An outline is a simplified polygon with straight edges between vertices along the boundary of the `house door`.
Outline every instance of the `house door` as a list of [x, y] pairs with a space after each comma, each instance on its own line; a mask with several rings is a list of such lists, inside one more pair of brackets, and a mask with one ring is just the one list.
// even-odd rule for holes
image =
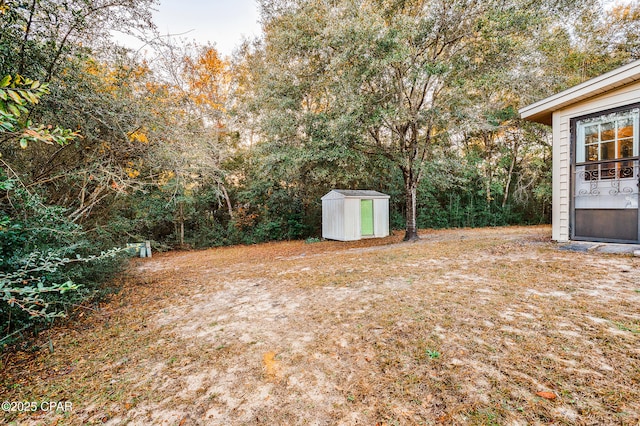
[[373, 236], [374, 234], [373, 204], [373, 200], [370, 199], [366, 200], [361, 200], [361, 236]]
[[578, 240], [621, 242], [640, 242], [640, 219], [638, 210], [639, 192], [639, 157], [638, 150], [639, 110], [635, 108], [583, 118], [575, 121], [573, 126], [575, 146], [573, 184], [572, 238]]

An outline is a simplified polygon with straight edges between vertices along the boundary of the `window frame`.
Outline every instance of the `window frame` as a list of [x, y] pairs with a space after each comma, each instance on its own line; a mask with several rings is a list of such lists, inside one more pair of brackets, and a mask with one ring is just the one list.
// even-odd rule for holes
[[[640, 106], [636, 104], [612, 110], [604, 111], [576, 118], [574, 122], [575, 136], [575, 166], [584, 166], [584, 180], [623, 179], [633, 177], [633, 173], [629, 174], [628, 169], [633, 165], [625, 163], [638, 158], [640, 149]], [[632, 123], [632, 137], [620, 137], [619, 133], [620, 129], [619, 122], [630, 119]], [[619, 157], [622, 147], [620, 142], [632, 140], [632, 156]], [[587, 128], [597, 126], [595, 142], [587, 143]], [[603, 158], [603, 153], [613, 142], [613, 158]], [[589, 160], [587, 150], [590, 146], [595, 148], [597, 160]], [[604, 131], [613, 131], [613, 139], [602, 140]], [[603, 130], [604, 125], [614, 123], [613, 129]]]
[[[639, 144], [640, 112], [640, 108], [636, 107], [629, 107], [621, 110], [608, 112], [602, 112], [589, 117], [589, 116], [576, 119], [576, 137], [575, 141], [576, 145], [575, 151], [576, 155], [576, 166], [589, 165], [595, 165], [630, 160], [638, 157]], [[633, 134], [629, 137], [620, 137], [620, 130], [619, 123], [624, 120], [628, 120], [631, 119], [632, 129]], [[632, 144], [631, 155], [621, 158], [622, 142], [631, 140]], [[586, 129], [597, 126], [596, 132], [590, 134], [596, 136], [596, 141], [588, 143]], [[590, 160], [587, 152], [588, 147], [594, 147], [598, 159]], [[609, 155], [604, 158], [603, 154], [612, 143], [613, 145], [613, 156]], [[604, 139], [603, 134], [608, 131], [613, 133], [613, 139]], [[613, 124], [613, 129], [602, 129], [609, 124]]]

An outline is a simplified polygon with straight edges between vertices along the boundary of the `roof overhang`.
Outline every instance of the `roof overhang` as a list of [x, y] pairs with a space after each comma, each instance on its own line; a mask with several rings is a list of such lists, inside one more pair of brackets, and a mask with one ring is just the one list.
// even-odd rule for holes
[[369, 190], [347, 190], [335, 189], [321, 197], [321, 200], [338, 199], [352, 199], [350, 198], [359, 199], [388, 199], [391, 197], [389, 195], [381, 193], [377, 191]]
[[528, 106], [521, 108], [519, 112], [522, 118], [527, 120], [544, 124], [551, 125], [553, 112], [612, 90], [640, 80], [640, 60], [638, 60], [618, 68], [549, 97]]

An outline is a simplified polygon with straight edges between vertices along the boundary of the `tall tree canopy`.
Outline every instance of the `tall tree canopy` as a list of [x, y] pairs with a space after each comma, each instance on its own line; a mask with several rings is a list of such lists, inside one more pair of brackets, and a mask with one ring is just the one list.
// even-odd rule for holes
[[469, 98], [469, 81], [476, 82], [476, 92], [482, 89], [477, 82], [499, 71], [502, 77], [509, 77], [504, 68], [522, 73], [517, 58], [532, 51], [529, 35], [548, 24], [558, 11], [567, 11], [572, 7], [584, 7], [584, 2], [528, 1], [479, 1], [469, 0], [439, 1], [435, 0], [377, 1], [340, 0], [332, 1], [299, 0], [283, 2], [261, 2], [265, 21], [264, 59], [268, 65], [257, 82], [261, 105], [266, 108], [262, 121], [265, 137], [291, 143], [314, 137], [305, 126], [309, 121], [323, 116], [327, 132], [335, 142], [370, 155], [384, 157], [401, 170], [406, 201], [406, 240], [417, 239], [417, 189], [424, 174], [424, 167], [436, 147], [460, 135], [456, 127], [456, 118]]

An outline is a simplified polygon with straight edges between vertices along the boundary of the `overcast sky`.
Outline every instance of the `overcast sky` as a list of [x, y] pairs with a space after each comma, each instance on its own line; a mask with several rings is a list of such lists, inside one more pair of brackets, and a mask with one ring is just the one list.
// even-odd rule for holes
[[[258, 7], [256, 0], [160, 0], [160, 5], [156, 7], [158, 11], [154, 13], [154, 21], [159, 31], [163, 35], [170, 34], [175, 35], [182, 34], [177, 37], [196, 41], [200, 44], [213, 43], [222, 55], [230, 55], [244, 37], [253, 38], [260, 35], [261, 29], [258, 22], [259, 18]], [[140, 47], [141, 43], [128, 39], [124, 36], [116, 35], [117, 40], [134, 49]]]

